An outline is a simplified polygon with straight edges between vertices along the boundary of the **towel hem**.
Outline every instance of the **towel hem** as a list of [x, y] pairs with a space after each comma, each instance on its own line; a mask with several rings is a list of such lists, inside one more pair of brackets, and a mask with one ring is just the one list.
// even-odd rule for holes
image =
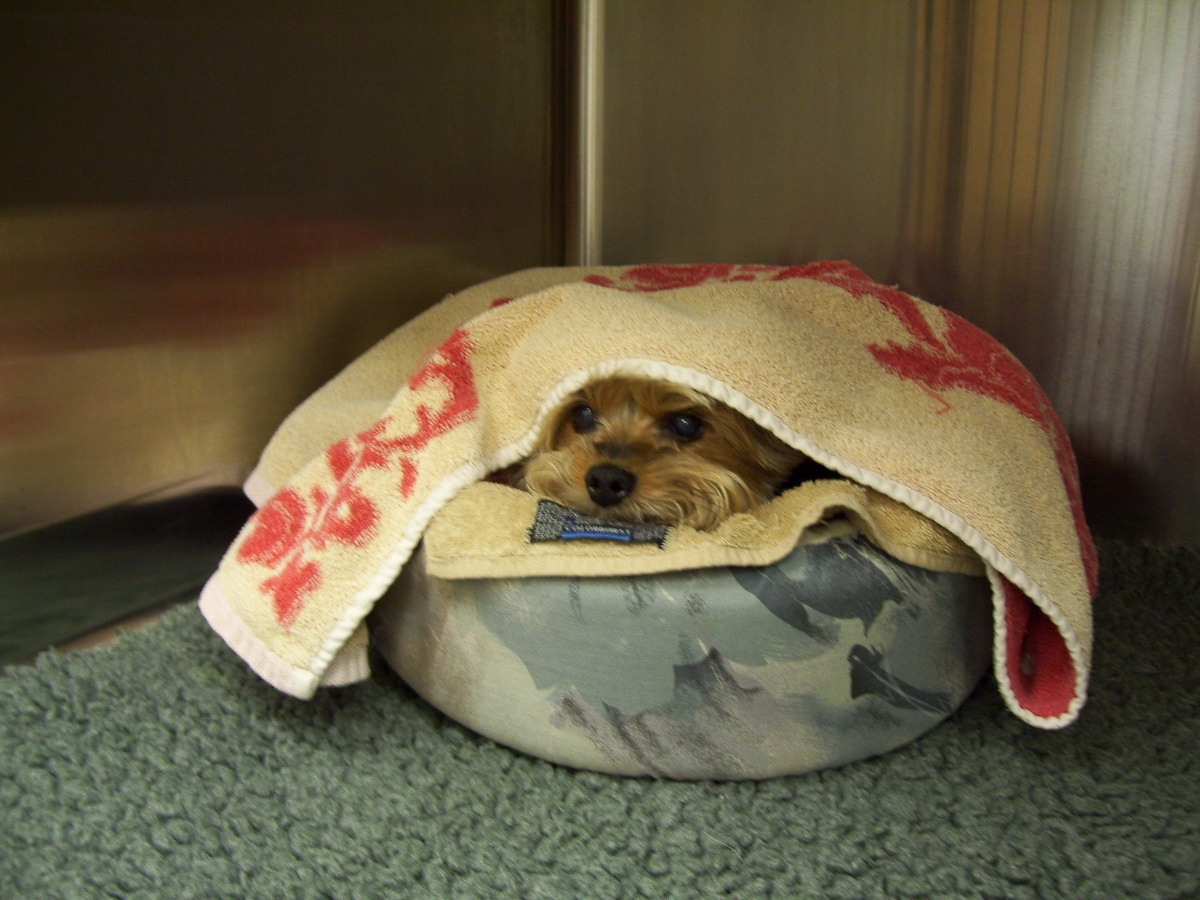
[[242, 659], [262, 678], [277, 689], [301, 699], [310, 699], [318, 686], [318, 677], [312, 673], [290, 665], [268, 648], [232, 609], [218, 581], [218, 576], [214, 575], [201, 592], [199, 607], [209, 624]]
[[260, 508], [268, 502], [276, 493], [276, 489], [261, 472], [259, 468], [255, 468], [246, 479], [243, 485], [243, 491], [255, 506]]

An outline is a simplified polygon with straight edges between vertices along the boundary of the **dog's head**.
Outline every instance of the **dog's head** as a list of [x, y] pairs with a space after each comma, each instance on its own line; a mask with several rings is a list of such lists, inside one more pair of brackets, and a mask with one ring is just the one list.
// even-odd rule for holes
[[648, 379], [615, 377], [594, 381], [575, 394], [551, 418], [522, 474], [525, 488], [587, 514], [609, 520], [688, 525], [710, 530], [730, 515], [767, 501], [804, 456], [724, 404], [683, 386]]

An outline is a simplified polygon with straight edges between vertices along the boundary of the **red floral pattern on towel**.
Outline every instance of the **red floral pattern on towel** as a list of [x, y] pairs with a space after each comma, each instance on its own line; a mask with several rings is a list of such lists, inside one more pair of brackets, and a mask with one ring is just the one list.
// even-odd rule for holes
[[[961, 387], [1006, 404], [1040, 426], [1051, 440], [1072, 513], [1089, 594], [1094, 598], [1098, 589], [1099, 567], [1095, 546], [1084, 515], [1077, 464], [1068, 435], [1046, 394], [1028, 370], [995, 338], [955, 314], [941, 309], [945, 327], [939, 338], [916, 299], [897, 289], [879, 285], [850, 264], [841, 264], [816, 278], [844, 288], [855, 296], [875, 299], [896, 316], [915, 342], [905, 345], [895, 341], [867, 346], [880, 364], [897, 376], [914, 381], [943, 404], [940, 414], [950, 408], [938, 391]], [[1059, 627], [1024, 593], [1003, 577], [1006, 629], [1005, 660], [1008, 680], [1023, 709], [1046, 719], [1064, 714], [1075, 697], [1078, 682], [1072, 658]]]
[[[938, 415], [952, 408], [939, 391], [963, 388], [1010, 406], [1045, 430], [1052, 443], [1074, 520], [1089, 593], [1094, 599], [1098, 586], [1098, 556], [1084, 515], [1077, 464], [1065, 429], [1040, 385], [998, 340], [955, 314], [942, 309], [944, 328], [940, 337], [916, 299], [896, 288], [876, 283], [853, 264], [842, 261], [823, 261], [798, 266], [652, 265], [629, 268], [616, 279], [589, 275], [588, 282], [616, 289], [647, 292], [695, 286], [711, 282], [772, 281], [806, 278], [839, 287], [858, 299], [871, 298], [895, 316], [914, 341], [906, 345], [896, 341], [866, 346], [882, 366], [899, 377], [911, 380], [939, 402]], [[1065, 713], [1076, 692], [1077, 680], [1072, 659], [1060, 630], [1025, 593], [1003, 578], [1006, 612], [1006, 655], [1008, 680], [1023, 706], [1036, 715], [1051, 718]]]
[[589, 275], [583, 280], [594, 285], [628, 291], [651, 292], [692, 287], [714, 282], [725, 283], [773, 280], [777, 281], [803, 277], [813, 277], [827, 267], [849, 264], [827, 263], [816, 263], [802, 266], [748, 265], [714, 264], [688, 265], [659, 264], [636, 266], [624, 271], [615, 279], [602, 275]]
[[950, 311], [940, 310], [946, 326], [939, 338], [916, 299], [902, 291], [873, 282], [867, 275], [848, 263], [833, 264], [819, 276], [808, 276], [843, 288], [858, 298], [869, 296], [893, 313], [916, 342], [905, 345], [895, 341], [867, 346], [876, 359], [893, 374], [914, 381], [943, 404], [939, 414], [950, 408], [938, 392], [959, 387], [1009, 405], [1042, 428], [1051, 440], [1073, 515], [1090, 592], [1094, 596], [1098, 586], [1098, 562], [1094, 545], [1084, 516], [1078, 470], [1069, 438], [1047, 395], [1029, 371], [994, 337]]
[[324, 458], [333, 482], [314, 485], [305, 494], [291, 486], [278, 492], [252, 519], [236, 555], [240, 562], [254, 562], [275, 571], [260, 584], [263, 592], [271, 597], [276, 619], [285, 630], [290, 629], [304, 608], [304, 598], [322, 585], [323, 573], [317, 556], [333, 543], [363, 548], [375, 537], [383, 511], [362, 489], [358, 481], [371, 469], [400, 468], [400, 492], [405, 499], [413, 495], [420, 474], [416, 456], [432, 441], [475, 415], [479, 402], [470, 356], [472, 345], [466, 331], [458, 330], [433, 354], [425, 366], [408, 382], [409, 390], [440, 399], [436, 408], [421, 402], [415, 407], [416, 427], [409, 433], [389, 435], [394, 420], [386, 417], [365, 430], [330, 446]]
[[603, 275], [591, 275], [584, 277], [586, 282], [600, 286], [622, 290], [650, 292], [698, 286], [711, 281], [725, 282], [737, 267], [729, 265], [645, 265], [628, 269], [615, 280]]

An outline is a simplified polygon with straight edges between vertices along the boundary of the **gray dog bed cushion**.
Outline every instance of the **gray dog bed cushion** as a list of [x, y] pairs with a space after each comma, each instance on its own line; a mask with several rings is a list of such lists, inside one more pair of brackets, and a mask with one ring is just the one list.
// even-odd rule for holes
[[[500, 485], [480, 485], [446, 507], [427, 531], [427, 540], [373, 612], [370, 631], [383, 656], [412, 687], [443, 712], [479, 733], [533, 755], [570, 766], [621, 774], [693, 779], [759, 778], [810, 771], [884, 753], [925, 733], [955, 711], [987, 669], [991, 655], [992, 611], [988, 581], [971, 570], [969, 551], [946, 559], [941, 572], [902, 561], [879, 547], [880, 542], [915, 550], [882, 515], [873, 515], [865, 488], [841, 481], [804, 485], [760, 509], [736, 518], [716, 533], [604, 524]], [[773, 524], [811, 519], [809, 526], [790, 536], [792, 549], [759, 565], [722, 564], [649, 573], [650, 560], [688, 558], [705, 546], [708, 559], [753, 557], [752, 535], [774, 538]], [[584, 567], [606, 572], [623, 559], [630, 574], [579, 575]], [[488, 508], [498, 527], [476, 527]], [[479, 578], [488, 566], [510, 574]], [[473, 533], [487, 535], [473, 544], [462, 536]]]

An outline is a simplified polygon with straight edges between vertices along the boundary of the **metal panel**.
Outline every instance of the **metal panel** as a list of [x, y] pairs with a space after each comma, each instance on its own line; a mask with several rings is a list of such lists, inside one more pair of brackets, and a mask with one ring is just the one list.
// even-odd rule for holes
[[220, 2], [41, 0], [0, 5], [0, 448], [0, 535], [143, 495], [239, 481], [283, 414], [376, 339], [450, 291], [503, 271], [561, 261], [559, 30], [555, 5], [521, 0]]
[[846, 2], [648, 0], [605, 4], [602, 255], [606, 261], [717, 260], [769, 262], [847, 256], [877, 272], [897, 258], [904, 210], [902, 200], [909, 153], [909, 117], [916, 7], [905, 0]]
[[922, 0], [619, 0], [589, 0], [604, 37], [590, 81], [605, 113], [596, 148], [599, 243], [590, 256], [609, 263], [725, 261], [791, 263], [818, 258], [850, 258], [873, 275], [954, 309], [999, 336], [1045, 384], [1074, 439], [1082, 463], [1086, 506], [1098, 532], [1200, 542], [1200, 359], [1197, 316], [1200, 254], [1200, 1], [1145, 3], [1138, 0]]

